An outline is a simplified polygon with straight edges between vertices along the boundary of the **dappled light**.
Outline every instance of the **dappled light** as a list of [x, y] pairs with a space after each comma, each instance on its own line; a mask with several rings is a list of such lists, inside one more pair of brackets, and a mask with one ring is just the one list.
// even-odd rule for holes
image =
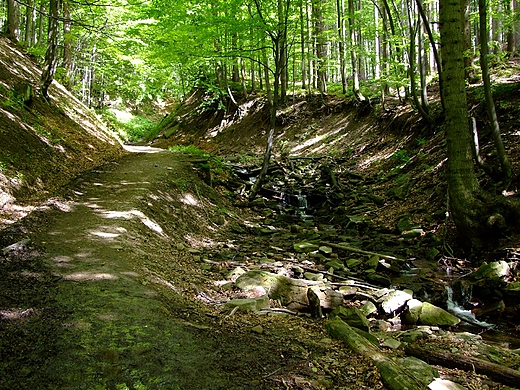
[[110, 239], [115, 238], [119, 236], [119, 234], [115, 233], [104, 232], [100, 231], [93, 231], [89, 233], [91, 234], [98, 237]]
[[18, 320], [25, 319], [31, 317], [38, 315], [37, 314], [36, 310], [30, 308], [28, 309], [18, 309], [0, 310], [0, 319], [5, 320]]
[[196, 206], [200, 207], [199, 201], [191, 194], [190, 193], [186, 193], [181, 196], [180, 201], [185, 204], [192, 206]]
[[118, 218], [129, 219], [136, 218], [140, 220], [143, 224], [151, 230], [160, 235], [164, 237], [164, 232], [160, 225], [155, 222], [148, 217], [142, 212], [136, 209], [128, 211], [102, 211], [101, 214], [106, 218]]
[[78, 273], [67, 274], [62, 276], [64, 280], [71, 281], [77, 281], [82, 282], [89, 281], [112, 280], [117, 280], [118, 278], [117, 276], [109, 273], [84, 272], [83, 272], [76, 272]]

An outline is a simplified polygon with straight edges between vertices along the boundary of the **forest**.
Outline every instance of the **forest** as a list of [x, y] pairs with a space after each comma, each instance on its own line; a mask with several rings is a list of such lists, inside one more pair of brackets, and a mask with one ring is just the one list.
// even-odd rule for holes
[[516, 389], [520, 380], [520, 273], [519, 131], [520, 103], [520, 5], [514, 0], [7, 0], [0, 3], [0, 377], [0, 388], [177, 389]]

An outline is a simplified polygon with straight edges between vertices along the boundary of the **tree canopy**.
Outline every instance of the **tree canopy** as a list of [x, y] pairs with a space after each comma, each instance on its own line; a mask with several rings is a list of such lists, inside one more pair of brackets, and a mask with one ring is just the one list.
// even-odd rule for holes
[[[3, 6], [3, 31], [12, 39], [24, 45], [44, 63], [48, 44], [48, 28], [57, 20], [56, 78], [72, 89], [77, 96], [92, 107], [102, 107], [110, 102], [119, 101], [132, 105], [164, 99], [181, 98], [195, 86], [203, 86], [217, 95], [228, 93], [228, 87], [246, 94], [252, 91], [265, 90], [279, 77], [279, 92], [282, 102], [288, 92], [335, 92], [346, 93], [358, 99], [393, 95], [409, 99], [424, 116], [430, 115], [425, 91], [431, 82], [438, 80], [438, 65], [439, 30], [438, 1], [406, 0], [266, 0], [187, 1], [169, 0], [137, 1], [131, 0], [57, 1], [57, 16], [53, 16], [52, 0], [8, 0]], [[493, 1], [486, 4], [489, 21], [489, 36], [490, 58], [498, 60], [516, 53], [519, 36], [519, 8], [516, 1]], [[466, 76], [474, 77], [479, 62], [480, 46], [478, 1], [467, 0], [461, 22], [465, 35]]]

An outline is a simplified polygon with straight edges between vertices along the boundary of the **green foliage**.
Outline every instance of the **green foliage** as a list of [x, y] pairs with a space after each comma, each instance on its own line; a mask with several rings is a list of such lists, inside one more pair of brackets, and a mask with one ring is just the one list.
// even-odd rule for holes
[[1, 161], [0, 162], [0, 172], [4, 172], [6, 170], [7, 166], [7, 164], [5, 162]]
[[208, 159], [211, 158], [211, 155], [197, 148], [196, 146], [192, 145], [184, 146], [186, 145], [175, 145], [177, 146], [170, 147], [169, 150], [183, 153], [190, 154], [198, 158], [204, 159]]
[[8, 108], [13, 108], [19, 110], [24, 109], [24, 98], [23, 94], [19, 94], [12, 90], [7, 88], [0, 84], [0, 93], [5, 96], [1, 103], [2, 106]]
[[102, 110], [101, 113], [102, 117], [119, 135], [123, 139], [134, 142], [141, 141], [147, 141], [155, 138], [159, 130], [159, 128], [155, 122], [146, 117], [138, 115], [134, 115], [130, 113], [113, 109], [115, 110]]
[[403, 149], [401, 149], [393, 154], [391, 157], [392, 158], [397, 160], [401, 163], [405, 164], [409, 162], [412, 159], [409, 157], [409, 153], [407, 150]]

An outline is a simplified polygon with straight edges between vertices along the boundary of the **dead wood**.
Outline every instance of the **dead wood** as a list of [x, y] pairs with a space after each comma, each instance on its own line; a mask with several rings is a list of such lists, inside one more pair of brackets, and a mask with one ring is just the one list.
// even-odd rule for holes
[[336, 318], [327, 322], [326, 327], [330, 335], [339, 339], [349, 345], [352, 350], [370, 359], [381, 373], [382, 381], [388, 389], [395, 390], [421, 390], [425, 387], [412, 373], [408, 373], [406, 369], [380, 352], [378, 348], [365, 338], [356, 332], [347, 324], [339, 318]]
[[412, 345], [408, 345], [405, 349], [405, 354], [424, 360], [430, 364], [440, 365], [449, 368], [456, 368], [474, 372], [478, 374], [482, 374], [487, 376], [493, 380], [512, 387], [517, 388], [520, 383], [520, 372], [510, 368], [483, 360], [478, 358], [462, 355], [445, 352], [441, 352], [426, 350], [420, 347]]
[[369, 251], [362, 250], [358, 248], [348, 246], [344, 245], [331, 243], [327, 242], [323, 242], [320, 244], [343, 250], [355, 253], [364, 254], [370, 256], [377, 256], [383, 259], [389, 260], [390, 261], [394, 261], [403, 262], [406, 260], [391, 256]]

